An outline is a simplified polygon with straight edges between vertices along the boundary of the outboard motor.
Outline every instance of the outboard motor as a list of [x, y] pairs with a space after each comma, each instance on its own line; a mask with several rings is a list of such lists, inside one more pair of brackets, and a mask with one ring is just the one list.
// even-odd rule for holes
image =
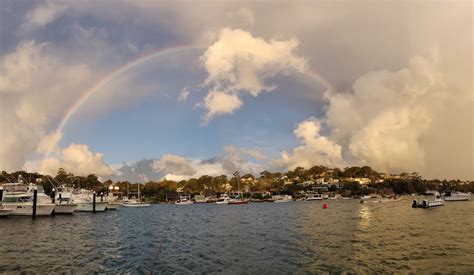
[[417, 200], [413, 200], [412, 207], [413, 208], [417, 208], [418, 205]]
[[423, 208], [427, 208], [427, 201], [425, 200], [423, 200], [422, 205]]

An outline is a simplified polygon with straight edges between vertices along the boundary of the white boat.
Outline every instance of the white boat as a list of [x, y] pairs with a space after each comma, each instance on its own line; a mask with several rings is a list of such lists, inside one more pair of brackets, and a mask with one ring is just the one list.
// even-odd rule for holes
[[[74, 204], [69, 200], [65, 200], [61, 199], [59, 202], [56, 198], [55, 200], [55, 204], [54, 213], [57, 214], [71, 214], [76, 210], [77, 206], [78, 205]], [[37, 190], [37, 198], [39, 203], [53, 203], [51, 198], [47, 195], [44, 192], [43, 186], [39, 186], [31, 184], [29, 185], [28, 186], [28, 193], [30, 193], [32, 197], [35, 187]]]
[[132, 207], [136, 208], [141, 207], [148, 207], [151, 205], [148, 203], [141, 202], [140, 190], [140, 186], [141, 184], [139, 182], [138, 187], [138, 199], [136, 200], [128, 200], [128, 199], [124, 201], [121, 205], [125, 207]]
[[361, 197], [361, 200], [368, 200], [372, 198], [372, 196], [370, 195], [365, 195]]
[[175, 202], [176, 205], [190, 205], [195, 203], [191, 200], [187, 199], [181, 199]]
[[[4, 189], [4, 194], [2, 202], [2, 208], [5, 209], [12, 210], [10, 215], [21, 216], [31, 216], [33, 213], [33, 193], [30, 194], [28, 191], [28, 185], [21, 183], [11, 183], [3, 185]], [[50, 200], [45, 202], [43, 199], [40, 203], [39, 195], [37, 198], [36, 211], [36, 216], [50, 216], [56, 206]]]
[[447, 195], [443, 196], [443, 197], [445, 201], [466, 201], [470, 200], [471, 194], [470, 192], [466, 193], [458, 192], [451, 192], [450, 195], [446, 196]]
[[273, 198], [275, 203], [281, 203], [288, 202], [292, 202], [293, 200], [292, 196], [288, 195], [284, 195], [286, 196], [274, 196]]
[[444, 201], [439, 192], [435, 191], [429, 191], [425, 193], [425, 199], [420, 202], [416, 201], [418, 200], [413, 200], [412, 207], [415, 208], [429, 208], [433, 207], [442, 206], [444, 205]]
[[322, 194], [310, 194], [306, 199], [306, 201], [312, 201], [319, 200], [323, 200], [322, 196], [320, 195]]
[[324, 199], [329, 199], [329, 195], [327, 194], [323, 194], [322, 197]]
[[[72, 195], [72, 202], [77, 205], [77, 207], [75, 211], [84, 212], [93, 212], [94, 210], [93, 191], [81, 189], [81, 190], [73, 192]], [[108, 203], [107, 201], [100, 201], [100, 196], [96, 195], [95, 210], [97, 212], [102, 212], [106, 210]]]
[[136, 207], [134, 208], [143, 207], [147, 207], [151, 205], [148, 203], [141, 202], [136, 200], [127, 200], [123, 202], [122, 203], [121, 205], [125, 207]]
[[230, 197], [226, 194], [222, 194], [219, 198], [215, 203], [215, 204], [220, 205], [224, 205], [229, 204], [230, 200]]
[[61, 187], [61, 190], [57, 192], [55, 200], [56, 207], [55, 208], [55, 213], [58, 214], [71, 214], [77, 209], [78, 205], [72, 202], [72, 191], [65, 187]]

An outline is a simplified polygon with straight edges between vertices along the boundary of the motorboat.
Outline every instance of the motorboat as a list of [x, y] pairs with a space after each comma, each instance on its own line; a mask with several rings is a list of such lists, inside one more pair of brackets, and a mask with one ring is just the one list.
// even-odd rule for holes
[[[21, 183], [9, 183], [3, 185], [4, 189], [4, 193], [2, 203], [2, 209], [11, 210], [10, 215], [21, 216], [31, 216], [33, 213], [33, 193], [28, 192], [28, 185]], [[48, 216], [52, 213], [55, 208], [55, 204], [51, 203], [50, 198], [48, 201], [40, 200], [38, 195], [37, 199], [36, 210], [36, 216]]]
[[232, 198], [234, 199], [230, 199], [228, 204], [232, 205], [241, 204], [245, 204], [249, 203], [249, 200], [248, 199], [238, 198]]
[[427, 191], [425, 194], [425, 199], [424, 199], [420, 202], [416, 201], [418, 200], [413, 200], [412, 205], [413, 208], [428, 208], [442, 206], [444, 205], [444, 201], [439, 192], [435, 191]]
[[323, 196], [322, 198], [321, 194], [310, 194], [306, 199], [306, 201], [312, 201], [319, 200], [323, 200]]
[[220, 205], [224, 205], [229, 204], [230, 198], [227, 194], [222, 194], [219, 198], [215, 203], [215, 204]]
[[[84, 212], [93, 212], [94, 210], [94, 197], [93, 199], [94, 194], [93, 191], [81, 189], [82, 190], [77, 190], [73, 192], [72, 193], [72, 202], [77, 205], [77, 207], [75, 211]], [[95, 211], [98, 212], [102, 212], [106, 210], [108, 203], [107, 201], [101, 200], [100, 196], [96, 196], [95, 203]]]
[[291, 202], [293, 201], [293, 199], [291, 195], [286, 195], [282, 196], [276, 196], [272, 197], [274, 198], [274, 203], [278, 203]]
[[470, 200], [471, 194], [470, 192], [466, 193], [458, 192], [452, 192], [448, 195], [443, 195], [443, 199], [446, 201], [466, 201]]
[[181, 199], [175, 202], [176, 205], [190, 205], [195, 203], [191, 200], [187, 199]]
[[[54, 202], [55, 206], [54, 211], [55, 214], [71, 214], [76, 210], [77, 206], [77, 205], [72, 203], [69, 198], [59, 198], [59, 194]], [[37, 198], [39, 203], [53, 203], [52, 198], [44, 193], [44, 191], [43, 187], [38, 185], [31, 184], [29, 185], [28, 186], [28, 193], [30, 193], [32, 197], [34, 191], [35, 187], [37, 191]]]

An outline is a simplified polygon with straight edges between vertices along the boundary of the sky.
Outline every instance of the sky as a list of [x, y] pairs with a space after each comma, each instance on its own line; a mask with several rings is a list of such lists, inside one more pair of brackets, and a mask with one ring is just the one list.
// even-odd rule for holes
[[162, 179], [179, 180], [205, 175], [230, 175], [236, 170], [257, 175], [263, 170], [278, 171], [318, 165], [340, 167], [369, 165], [378, 171], [391, 173], [416, 172], [427, 178], [474, 180], [474, 99], [472, 82], [473, 6], [472, 1], [298, 1], [294, 2], [248, 1], [199, 1], [193, 6], [186, 1], [112, 0], [88, 1], [68, 1], [0, 0], [0, 170], [11, 171], [22, 169], [54, 174], [61, 167], [77, 175], [96, 174], [104, 179], [141, 181]]

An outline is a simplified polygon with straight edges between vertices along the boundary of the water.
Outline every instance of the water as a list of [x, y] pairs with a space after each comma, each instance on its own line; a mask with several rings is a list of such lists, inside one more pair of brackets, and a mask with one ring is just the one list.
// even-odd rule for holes
[[71, 216], [42, 217], [34, 221], [24, 217], [11, 217], [0, 220], [0, 272], [15, 273], [22, 271], [40, 273], [89, 273], [93, 271], [115, 273], [212, 273], [253, 274], [341, 272], [372, 273], [405, 272], [451, 272], [474, 273], [474, 201], [448, 203], [442, 207], [434, 209], [411, 209], [409, 200], [398, 202], [361, 204], [356, 200], [323, 201], [329, 204], [329, 209], [322, 209], [322, 201], [282, 203], [257, 203], [245, 205], [224, 205], [198, 204], [186, 206], [164, 205], [153, 205], [148, 208], [123, 208], [103, 213], [78, 213]]

